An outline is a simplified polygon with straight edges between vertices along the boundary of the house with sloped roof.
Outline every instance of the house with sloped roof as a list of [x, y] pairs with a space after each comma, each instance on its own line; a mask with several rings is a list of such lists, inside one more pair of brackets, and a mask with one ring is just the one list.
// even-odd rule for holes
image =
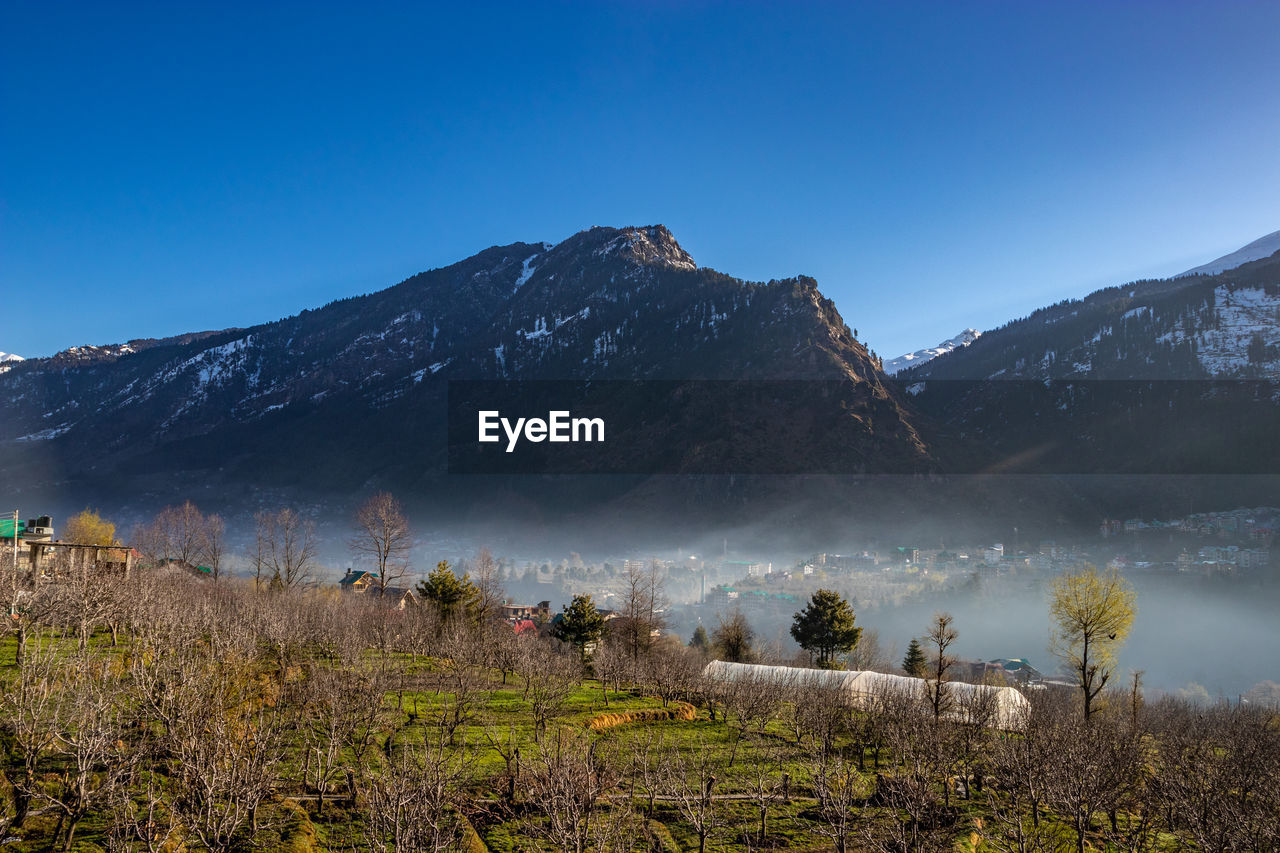
[[372, 586], [379, 577], [376, 573], [361, 570], [357, 571], [349, 568], [344, 576], [339, 582], [339, 586], [343, 591], [352, 592], [364, 592]]
[[389, 586], [382, 590], [380, 596], [376, 586], [369, 595], [380, 598], [383, 606], [392, 609], [404, 610], [407, 606], [417, 604], [417, 597], [411, 589], [404, 587], [393, 587]]

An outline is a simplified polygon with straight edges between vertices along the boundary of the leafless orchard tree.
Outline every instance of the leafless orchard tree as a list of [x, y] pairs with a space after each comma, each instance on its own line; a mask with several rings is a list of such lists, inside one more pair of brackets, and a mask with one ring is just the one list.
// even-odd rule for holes
[[526, 776], [526, 788], [529, 801], [535, 805], [540, 815], [538, 820], [526, 821], [525, 828], [528, 834], [549, 844], [555, 849], [580, 853], [629, 849], [636, 830], [629, 808], [622, 804], [610, 807], [604, 797], [619, 781], [620, 775], [611, 757], [606, 755], [600, 740], [562, 727], [543, 743]]
[[702, 742], [689, 752], [679, 750], [661, 754], [659, 770], [661, 774], [663, 794], [671, 799], [682, 819], [689, 824], [697, 836], [699, 853], [705, 853], [708, 840], [724, 825], [724, 817], [714, 798], [717, 777], [724, 772], [718, 763], [715, 751]]
[[199, 550], [204, 564], [210, 569], [211, 581], [218, 582], [222, 575], [222, 565], [225, 555], [225, 524], [222, 518], [215, 514], [209, 514], [205, 519], [200, 532]]
[[858, 805], [870, 795], [871, 788], [861, 770], [860, 761], [854, 761], [843, 751], [826, 750], [813, 755], [809, 762], [809, 771], [818, 805], [820, 820], [813, 826], [817, 833], [830, 839], [838, 853], [847, 853], [857, 836]]
[[314, 524], [287, 506], [276, 511], [261, 511], [255, 515], [255, 537], [250, 556], [257, 583], [266, 583], [269, 588], [291, 589], [312, 583], [316, 564], [316, 542]]
[[133, 757], [123, 742], [126, 731], [126, 721], [115, 661], [82, 653], [62, 668], [63, 683], [52, 688], [63, 692], [63, 698], [54, 705], [52, 755], [64, 771], [56, 783], [35, 786], [33, 794], [58, 814], [58, 824], [54, 831], [54, 840], [64, 852], [70, 850], [80, 823], [91, 812], [105, 805], [127, 777]]
[[565, 704], [578, 682], [580, 665], [576, 654], [563, 648], [561, 644], [550, 642], [537, 637], [524, 637], [519, 640], [520, 657], [516, 666], [523, 683], [523, 697], [530, 707], [535, 735], [539, 737], [546, 732], [549, 722], [562, 712]]
[[663, 638], [654, 644], [644, 662], [642, 677], [646, 687], [666, 703], [679, 699], [687, 699], [691, 695], [704, 667], [701, 655], [672, 638]]
[[439, 715], [430, 722], [442, 729], [449, 744], [453, 745], [460, 730], [477, 719], [489, 688], [488, 675], [484, 665], [485, 650], [476, 644], [471, 625], [464, 620], [450, 620], [442, 625], [443, 635], [441, 639], [443, 656], [441, 660], [436, 692], [444, 698]]
[[1021, 733], [997, 737], [989, 747], [991, 777], [986, 796], [991, 818], [983, 826], [983, 841], [1003, 853], [1050, 853], [1065, 849], [1065, 843], [1055, 828], [1042, 821], [1043, 810], [1049, 795], [1052, 770], [1056, 757], [1055, 726], [1059, 717], [1071, 712], [1059, 698], [1042, 691], [1031, 695], [1031, 712], [1026, 718]]
[[668, 605], [665, 593], [665, 577], [656, 561], [643, 566], [633, 563], [628, 566], [622, 576], [623, 587], [619, 618], [613, 621], [610, 630], [626, 648], [631, 661], [631, 681], [638, 681], [642, 659], [652, 647], [654, 635], [667, 625], [663, 613]]
[[397, 853], [419, 853], [457, 849], [462, 833], [457, 808], [463, 797], [469, 759], [468, 750], [449, 748], [442, 731], [429, 726], [424, 728], [421, 740], [394, 745], [386, 758], [366, 771], [364, 783], [368, 804], [368, 819], [364, 830], [369, 851], [393, 850]]
[[854, 716], [848, 697], [841, 691], [807, 682], [803, 682], [794, 686], [788, 693], [791, 722], [795, 732], [797, 744], [801, 745], [820, 763], [835, 752], [839, 743], [851, 733]]
[[240, 833], [259, 831], [260, 807], [275, 785], [277, 767], [282, 758], [285, 736], [294, 726], [282, 710], [269, 704], [252, 677], [252, 668], [248, 662], [224, 659], [205, 661], [178, 690], [175, 699], [182, 708], [176, 716], [165, 746], [168, 762], [167, 773], [175, 782], [171, 807], [177, 819], [204, 846], [214, 851], [235, 850]]
[[723, 684], [720, 697], [726, 712], [726, 719], [732, 717], [737, 722], [735, 739], [728, 766], [733, 766], [736, 759], [738, 746], [749, 731], [763, 732], [766, 726], [780, 713], [788, 691], [788, 686], [765, 677], [749, 675], [738, 680]]
[[1280, 715], [1271, 709], [1244, 706], [1197, 708], [1179, 700], [1167, 699], [1153, 709], [1153, 723], [1160, 745], [1152, 782], [1153, 798], [1167, 828], [1186, 838], [1195, 849], [1217, 853], [1235, 850], [1280, 850], [1280, 795], [1272, 781], [1280, 774]]
[[1054, 720], [1050, 730], [1054, 751], [1046, 798], [1047, 804], [1069, 822], [1074, 832], [1077, 852], [1083, 853], [1096, 815], [1113, 811], [1143, 759], [1139, 734], [1118, 723], [1114, 713], [1096, 711], [1088, 718], [1076, 715], [1061, 716]]
[[64, 697], [56, 686], [62, 662], [58, 654], [55, 638], [48, 632], [32, 631], [23, 636], [18, 650], [21, 663], [15, 677], [0, 690], [0, 719], [12, 740], [11, 750], [16, 760], [3, 763], [2, 768], [13, 791], [14, 813], [9, 825], [15, 828], [22, 828], [31, 814], [32, 804], [39, 797], [39, 781], [57, 738], [57, 721], [64, 713]]
[[349, 786], [369, 751], [375, 734], [383, 719], [381, 680], [377, 676], [353, 670], [314, 667], [294, 698], [301, 707], [302, 766], [300, 770], [304, 784], [317, 795], [317, 812], [323, 816], [328, 797], [345, 782]]
[[953, 826], [938, 795], [946, 780], [945, 754], [939, 748], [938, 722], [933, 718], [931, 697], [923, 690], [920, 695], [906, 695], [892, 688], [884, 688], [872, 704], [886, 749], [892, 757], [892, 765], [876, 776], [875, 794], [867, 800], [859, 827], [862, 842], [868, 849], [896, 853], [921, 853], [950, 850]]
[[784, 769], [784, 757], [780, 743], [768, 738], [761, 738], [752, 745], [746, 758], [746, 786], [748, 799], [756, 810], [758, 825], [755, 832], [747, 835], [748, 846], [753, 845], [766, 846], [769, 810], [776, 804], [783, 802], [789, 795], [789, 775]]
[[388, 492], [380, 492], [369, 498], [356, 512], [354, 533], [348, 544], [354, 555], [371, 559], [376, 568], [377, 578], [375, 584], [381, 597], [387, 588], [397, 586], [408, 572], [408, 561], [413, 542], [409, 524], [397, 499]]
[[67, 549], [56, 552], [49, 570], [57, 581], [46, 586], [50, 607], [49, 617], [64, 624], [76, 634], [82, 654], [87, 648], [90, 636], [99, 625], [106, 624], [116, 625], [122, 604], [120, 592], [124, 572], [110, 571], [96, 559], [93, 551], [84, 549]]
[[[141, 552], [148, 563], [154, 565], [171, 560], [176, 560], [188, 566], [198, 566], [205, 557], [210, 535], [208, 530], [209, 520], [189, 499], [180, 505], [164, 507], [152, 521], [136, 529], [133, 538], [135, 547]], [[221, 519], [217, 519], [216, 526], [222, 526]]]

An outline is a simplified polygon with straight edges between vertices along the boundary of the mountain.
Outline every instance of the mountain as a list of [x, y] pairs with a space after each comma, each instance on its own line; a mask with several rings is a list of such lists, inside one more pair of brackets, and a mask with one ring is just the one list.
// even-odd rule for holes
[[1146, 280], [1100, 290], [1080, 299], [1060, 302], [986, 333], [972, 344], [902, 372], [901, 378], [917, 379], [1271, 379], [1280, 378], [1280, 256], [1279, 252], [1214, 275], [1194, 275], [1158, 280]]
[[8, 371], [15, 362], [20, 362], [24, 360], [21, 356], [0, 352], [0, 373]]
[[974, 342], [982, 333], [969, 327], [958, 335], [942, 342], [935, 347], [915, 351], [884, 362], [883, 367], [885, 373], [893, 375], [908, 367], [916, 367], [932, 359]]
[[[712, 409], [731, 407], [732, 381], [818, 379], [841, 383], [838, 394], [803, 402], [814, 425], [815, 442], [745, 449], [760, 457], [799, 458], [817, 452], [860, 470], [927, 470], [933, 462], [898, 390], [883, 375], [813, 280], [804, 276], [765, 283], [743, 281], [697, 265], [664, 226], [641, 228], [591, 228], [558, 243], [519, 243], [492, 247], [450, 266], [421, 273], [386, 289], [257, 326], [74, 350], [18, 363], [0, 378], [0, 475], [58, 495], [94, 488], [165, 500], [201, 490], [223, 497], [280, 490], [318, 500], [389, 487], [442, 504], [463, 504], [458, 489], [485, 493], [478, 480], [445, 480], [446, 409], [449, 380], [727, 380], [690, 394]], [[669, 459], [670, 471], [699, 470], [729, 449], [701, 439], [694, 423], [669, 421], [638, 437], [648, 448], [689, 447], [690, 459]]]
[[997, 460], [991, 470], [1024, 473], [1235, 475], [1280, 474], [1280, 450], [1274, 440], [1280, 428], [1280, 258], [1280, 252], [1219, 273], [1134, 282], [1052, 305], [983, 335], [971, 344], [900, 372], [919, 418], [938, 424], [937, 429], [984, 449], [982, 460]]
[[1201, 266], [1186, 271], [1177, 277], [1195, 275], [1214, 275], [1240, 266], [1245, 263], [1269, 257], [1280, 250], [1280, 231], [1275, 231], [1246, 245], [1242, 248]]

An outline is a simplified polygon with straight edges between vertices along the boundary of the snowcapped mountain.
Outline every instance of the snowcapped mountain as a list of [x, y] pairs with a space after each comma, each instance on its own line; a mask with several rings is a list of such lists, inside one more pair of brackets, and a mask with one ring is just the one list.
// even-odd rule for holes
[[935, 347], [915, 351], [884, 362], [883, 368], [885, 373], [892, 375], [906, 368], [918, 366], [928, 361], [974, 342], [982, 333], [970, 327], [958, 335], [942, 342]]
[[23, 357], [13, 354], [0, 352], [0, 373], [6, 372], [12, 367], [14, 363], [24, 361]]
[[[1036, 311], [987, 334], [973, 344], [917, 366], [908, 365], [904, 377], [950, 379], [1280, 379], [1280, 250], [1215, 274], [1183, 275], [1169, 279], [1141, 281], [1100, 290], [1078, 300], [1068, 300]], [[1234, 253], [1237, 258], [1266, 249], [1265, 240], [1280, 243], [1279, 232]]]
[[1236, 268], [1246, 263], [1268, 257], [1280, 250], [1280, 231], [1275, 231], [1233, 252], [1205, 264], [1183, 272], [1178, 277], [1201, 274], [1206, 275], [1213, 275]]

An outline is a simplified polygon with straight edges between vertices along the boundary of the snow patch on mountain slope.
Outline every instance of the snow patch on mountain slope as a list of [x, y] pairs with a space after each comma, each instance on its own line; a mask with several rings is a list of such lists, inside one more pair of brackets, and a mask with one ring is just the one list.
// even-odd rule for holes
[[885, 362], [883, 368], [886, 373], [891, 375], [908, 367], [917, 366], [956, 349], [967, 346], [980, 337], [982, 333], [970, 328], [932, 348], [924, 349], [903, 355]]
[[1260, 335], [1266, 345], [1280, 343], [1280, 295], [1270, 296], [1261, 288], [1243, 288], [1232, 291], [1223, 285], [1214, 290], [1218, 328], [1201, 332], [1197, 339], [1197, 355], [1202, 365], [1213, 375], [1230, 374], [1249, 365], [1248, 346], [1254, 335]]
[[1280, 250], [1280, 231], [1275, 231], [1229, 254], [1223, 256], [1201, 266], [1190, 269], [1175, 277], [1181, 277], [1198, 274], [1212, 275], [1236, 268], [1242, 264], [1268, 257]]
[[514, 285], [513, 293], [519, 291], [522, 286], [526, 284], [536, 271], [536, 267], [532, 266], [532, 261], [539, 256], [537, 252], [524, 260], [522, 264], [522, 270]]

